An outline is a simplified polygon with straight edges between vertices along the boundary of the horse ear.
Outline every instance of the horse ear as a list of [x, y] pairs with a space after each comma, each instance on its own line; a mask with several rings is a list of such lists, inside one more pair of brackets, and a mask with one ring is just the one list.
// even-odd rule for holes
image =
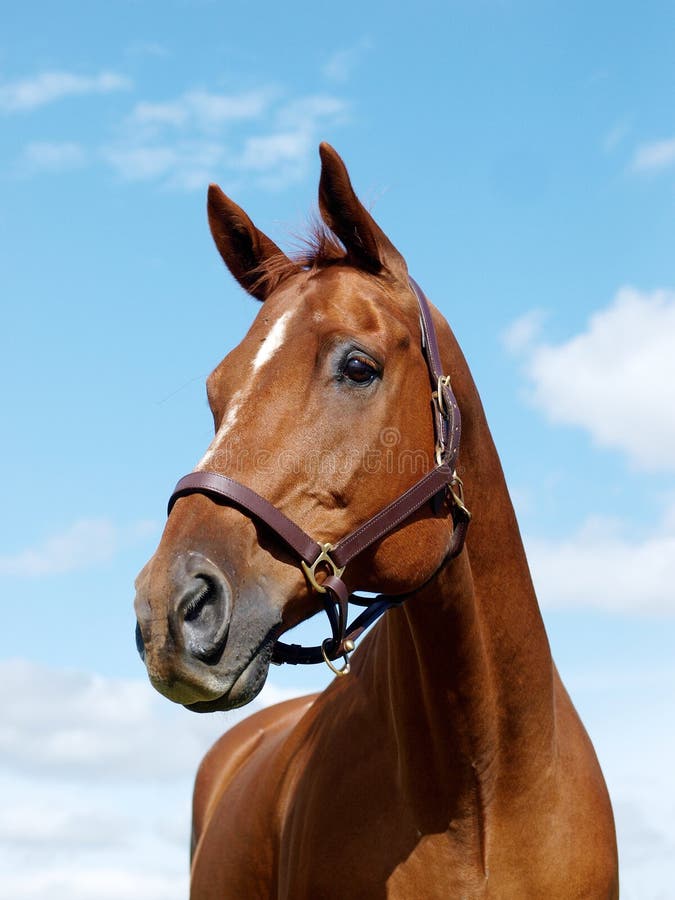
[[407, 267], [403, 258], [359, 200], [354, 191], [345, 165], [341, 158], [329, 144], [322, 142], [319, 148], [322, 164], [319, 188], [319, 209], [324, 222], [339, 238], [347, 250], [348, 259], [356, 266], [373, 273], [379, 273], [383, 268], [407, 281]]
[[299, 266], [292, 262], [274, 242], [256, 227], [246, 213], [223, 193], [217, 185], [211, 184], [208, 190], [207, 210], [210, 229], [218, 251], [232, 274], [246, 291], [263, 302], [282, 280], [301, 270]]

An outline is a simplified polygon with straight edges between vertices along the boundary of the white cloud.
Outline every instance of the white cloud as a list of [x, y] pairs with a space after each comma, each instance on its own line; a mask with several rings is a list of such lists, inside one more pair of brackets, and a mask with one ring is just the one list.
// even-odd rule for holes
[[82, 167], [87, 161], [87, 153], [84, 147], [75, 142], [62, 142], [41, 141], [29, 143], [24, 150], [20, 165], [28, 171], [38, 171], [57, 172]]
[[630, 167], [637, 172], [654, 172], [675, 166], [675, 137], [643, 144], [637, 147]]
[[[277, 189], [301, 179], [308, 169], [311, 156], [327, 128], [346, 123], [349, 111], [345, 100], [324, 92], [293, 97], [275, 84], [254, 89], [229, 93], [203, 89], [186, 90], [170, 98], [137, 101], [117, 130], [115, 138], [87, 146], [75, 140], [59, 141], [44, 140], [27, 143], [17, 163], [17, 175], [32, 175], [42, 171], [57, 172], [93, 164], [105, 165], [126, 182], [155, 182], [164, 187], [186, 189], [204, 188], [209, 181], [227, 179], [230, 183], [244, 181], [259, 187]], [[65, 72], [45, 72], [33, 78], [0, 85], [0, 111], [30, 110], [69, 96], [116, 91], [131, 87], [131, 81], [110, 71], [87, 77]]]
[[322, 67], [322, 74], [330, 81], [342, 83], [347, 82], [358, 65], [365, 52], [370, 49], [372, 45], [370, 41], [364, 38], [353, 46], [337, 50], [331, 55], [328, 58]]
[[179, 141], [172, 144], [110, 147], [103, 151], [104, 158], [120, 177], [127, 181], [145, 181], [149, 180], [162, 181], [165, 185], [189, 190], [198, 187], [204, 188], [215, 175], [219, 167], [225, 168], [226, 164], [224, 145], [215, 142], [199, 141]]
[[502, 334], [502, 342], [509, 353], [516, 355], [529, 350], [540, 335], [547, 314], [541, 309], [534, 309], [515, 320]]
[[[266, 687], [254, 705], [244, 712], [234, 711], [224, 715], [197, 716], [171, 704], [157, 694], [145, 679], [112, 679], [73, 671], [55, 670], [18, 659], [0, 663], [0, 759], [6, 768], [45, 775], [54, 774], [85, 780], [167, 780], [195, 770], [202, 753], [224, 730], [255, 709], [295, 694], [282, 692], [271, 685]], [[157, 748], [171, 746], [171, 754], [157, 753]]]
[[672, 703], [672, 686], [675, 681], [673, 659], [656, 661], [651, 666], [630, 656], [616, 654], [615, 658], [586, 660], [564, 676], [574, 702], [593, 741], [609, 790], [615, 816], [619, 854], [621, 893], [622, 900], [669, 900], [675, 876], [675, 770], [670, 762], [675, 752], [675, 726]]
[[138, 180], [157, 179], [172, 171], [177, 165], [181, 155], [175, 147], [165, 146], [119, 146], [109, 148], [103, 151], [103, 156], [106, 160], [124, 179], [133, 181]]
[[277, 189], [300, 179], [307, 170], [312, 155], [326, 125], [342, 124], [347, 121], [347, 105], [342, 99], [328, 94], [314, 94], [288, 99], [280, 89], [270, 86], [256, 90], [229, 94], [197, 90], [184, 92], [174, 98], [157, 102], [144, 101], [136, 104], [126, 123], [123, 136], [115, 143], [102, 148], [99, 155], [123, 179], [133, 181], [155, 181], [165, 186], [186, 189], [202, 188], [210, 181], [225, 178], [245, 179], [261, 187]]
[[268, 108], [274, 92], [268, 89], [235, 94], [221, 94], [205, 91], [188, 91], [173, 100], [159, 103], [142, 102], [136, 105], [131, 114], [131, 125], [143, 125], [180, 128], [195, 128], [203, 131], [222, 126], [226, 123], [260, 118]]
[[566, 538], [556, 540], [537, 538], [526, 539], [528, 557], [538, 597], [543, 608], [593, 608], [610, 612], [640, 614], [675, 615], [675, 538], [674, 507], [668, 510], [659, 526], [650, 534], [636, 533], [634, 523], [596, 517], [587, 520], [577, 532]]
[[344, 122], [347, 116], [347, 104], [341, 99], [331, 95], [317, 94], [297, 98], [284, 104], [278, 111], [278, 121], [281, 126], [294, 128], [304, 132], [313, 132], [324, 120]]
[[[167, 779], [184, 772], [198, 760], [200, 745], [207, 730], [213, 740], [224, 722], [201, 723], [196, 716], [192, 722], [187, 717], [182, 729], [177, 731], [176, 710], [158, 696], [142, 679], [112, 679], [76, 672], [58, 671], [19, 660], [0, 663], [0, 682], [5, 686], [0, 699], [0, 758], [6, 767], [25, 772], [75, 777], [79, 780]], [[171, 754], [156, 754], [159, 746], [171, 746]]]
[[31, 110], [70, 96], [107, 93], [129, 89], [132, 82], [126, 77], [113, 72], [105, 71], [93, 76], [84, 76], [62, 71], [48, 71], [26, 79], [0, 84], [0, 111], [11, 112]]
[[156, 531], [156, 524], [148, 521], [139, 521], [122, 530], [108, 519], [81, 519], [58, 534], [49, 537], [39, 544], [14, 553], [0, 556], [0, 576], [39, 577], [63, 574], [95, 567], [112, 559], [120, 549], [129, 544], [143, 539]]
[[629, 133], [631, 127], [628, 119], [624, 118], [615, 124], [605, 135], [602, 142], [602, 149], [607, 154], [612, 153], [625, 139]]
[[112, 523], [106, 519], [79, 520], [63, 532], [48, 538], [41, 544], [10, 555], [0, 556], [0, 575], [41, 576], [65, 573], [97, 565], [113, 557], [117, 548], [117, 533]]
[[47, 805], [34, 798], [0, 809], [0, 844], [6, 846], [13, 845], [20, 848], [47, 848], [70, 847], [75, 844], [89, 848], [124, 844], [124, 832], [130, 823], [126, 817], [97, 812], [89, 808], [79, 809], [75, 808], [65, 809]]
[[258, 137], [251, 137], [245, 141], [243, 151], [239, 158], [237, 165], [241, 168], [260, 171], [272, 170], [278, 167], [305, 157], [309, 150], [310, 138], [306, 132], [301, 130], [294, 132], [280, 133]]
[[153, 690], [146, 678], [124, 679], [53, 668], [22, 660], [0, 662], [0, 793], [4, 799], [0, 812], [0, 862], [3, 896], [26, 900], [110, 900], [142, 896], [148, 900], [180, 900], [187, 896], [191, 789], [198, 765], [208, 748], [229, 727], [262, 706], [297, 694], [268, 684], [258, 699], [243, 711], [199, 716], [170, 703]]
[[[184, 900], [188, 891], [186, 871], [175, 873], [147, 872], [141, 861], [131, 867], [123, 856], [113, 866], [102, 866], [82, 865], [75, 862], [49, 864], [37, 870], [16, 869], [7, 877], [3, 877], [3, 889], [12, 900], [120, 900], [124, 898], [142, 897], [146, 900]], [[187, 856], [182, 870], [187, 869]]]
[[624, 286], [609, 306], [593, 315], [582, 332], [558, 345], [534, 340], [534, 333], [527, 318], [514, 323], [507, 332], [505, 340], [524, 352], [524, 370], [529, 383], [529, 400], [553, 423], [579, 426], [588, 431], [597, 445], [622, 451], [634, 465], [647, 470], [675, 470], [675, 341], [675, 291], [658, 290], [648, 293]]

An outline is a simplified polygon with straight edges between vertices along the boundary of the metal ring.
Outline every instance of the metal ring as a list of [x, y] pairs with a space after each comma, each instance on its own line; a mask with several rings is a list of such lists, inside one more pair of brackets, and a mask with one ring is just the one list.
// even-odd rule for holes
[[324, 661], [331, 670], [336, 676], [346, 676], [350, 671], [350, 664], [347, 652], [342, 654], [345, 664], [341, 669], [337, 668], [328, 657], [326, 652], [325, 645], [331, 641], [331, 638], [326, 638], [321, 645], [321, 650]]

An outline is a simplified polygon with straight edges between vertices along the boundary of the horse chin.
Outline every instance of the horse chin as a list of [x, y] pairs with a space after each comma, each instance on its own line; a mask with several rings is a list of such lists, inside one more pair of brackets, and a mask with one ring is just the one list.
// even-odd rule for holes
[[225, 711], [244, 706], [253, 700], [263, 688], [268, 675], [273, 646], [272, 641], [258, 651], [235, 679], [229, 688], [219, 698], [182, 704], [189, 710], [198, 713]]

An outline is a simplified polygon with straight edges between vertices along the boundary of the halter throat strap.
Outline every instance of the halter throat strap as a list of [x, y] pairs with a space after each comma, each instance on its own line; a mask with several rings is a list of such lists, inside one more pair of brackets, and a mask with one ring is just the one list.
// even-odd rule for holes
[[[171, 512], [178, 499], [193, 493], [201, 493], [238, 508], [266, 524], [299, 558], [304, 572], [312, 588], [322, 596], [333, 635], [320, 646], [308, 648], [276, 641], [272, 661], [278, 663], [303, 664], [325, 661], [336, 674], [345, 674], [349, 670], [348, 655], [354, 648], [354, 642], [371, 623], [388, 609], [403, 602], [405, 595], [399, 597], [382, 595], [366, 601], [350, 593], [341, 578], [348, 563], [378, 540], [393, 531], [430, 500], [449, 500], [454, 524], [451, 545], [446, 559], [458, 555], [463, 546], [470, 517], [463, 501], [462, 486], [455, 469], [461, 433], [461, 417], [450, 383], [450, 377], [443, 374], [435, 330], [428, 301], [418, 285], [411, 279], [410, 284], [419, 306], [423, 349], [431, 380], [431, 396], [436, 444], [435, 451], [436, 465], [410, 488], [336, 544], [319, 543], [271, 503], [252, 489], [229, 477], [212, 471], [195, 471], [181, 478], [170, 497], [167, 514]], [[368, 606], [350, 625], [347, 619], [349, 602]], [[345, 666], [340, 670], [331, 663], [344, 656]], [[321, 581], [316, 578], [320, 571], [324, 577]]]

